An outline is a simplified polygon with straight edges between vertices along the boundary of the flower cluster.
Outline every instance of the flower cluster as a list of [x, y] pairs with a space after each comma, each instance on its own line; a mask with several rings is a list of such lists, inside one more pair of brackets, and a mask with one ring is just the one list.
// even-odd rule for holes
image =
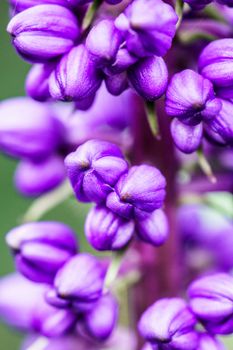
[[129, 167], [120, 150], [116, 145], [106, 142], [95, 140], [91, 140], [78, 147], [76, 151], [68, 155], [65, 160], [68, 175], [76, 195], [79, 200], [85, 202], [95, 202], [96, 206], [90, 211], [86, 221], [85, 230], [87, 238], [93, 247], [99, 250], [119, 250], [126, 246], [135, 232], [140, 239], [146, 242], [156, 245], [162, 244], [166, 240], [168, 233], [167, 221], [165, 215], [161, 209], [165, 196], [165, 189], [166, 183], [165, 179], [158, 169], [149, 165], [144, 165]]
[[56, 337], [76, 332], [84, 337], [94, 338], [97, 341], [105, 341], [111, 334], [116, 324], [118, 315], [118, 309], [117, 302], [108, 290], [104, 291], [104, 284], [106, 272], [106, 264], [100, 261], [92, 255], [83, 253], [77, 253], [77, 245], [74, 232], [67, 226], [61, 223], [55, 222], [40, 222], [38, 223], [28, 223], [13, 229], [6, 235], [6, 240], [13, 253], [17, 270], [30, 280], [38, 284], [38, 288], [31, 283], [25, 282], [31, 288], [35, 291], [39, 304], [31, 311], [31, 305], [28, 306], [31, 319], [30, 324], [33, 330], [47, 337]]
[[[116, 16], [112, 18], [107, 13], [97, 18], [91, 29], [86, 32], [85, 23], [85, 17], [82, 13], [82, 6], [90, 1], [42, 1], [38, 2], [21, 0], [14, 4], [18, 13], [11, 20], [7, 29], [12, 36], [15, 48], [23, 58], [35, 63], [27, 78], [26, 87], [28, 94], [38, 100], [43, 101], [51, 97], [56, 100], [69, 101], [76, 101], [81, 108], [86, 109], [91, 105], [103, 79], [109, 92], [114, 95], [119, 95], [131, 85], [143, 98], [152, 101], [160, 97], [165, 91], [167, 85], [168, 75], [167, 67], [161, 56], [165, 55], [171, 46], [176, 30], [176, 25], [178, 18], [172, 7], [160, 0], [156, 0], [156, 7], [154, 0], [136, 0], [129, 4], [119, 15], [116, 7]], [[110, 1], [109, 3], [115, 5], [121, 1]], [[105, 10], [103, 5], [103, 14]]]
[[[199, 279], [193, 282], [188, 289], [189, 299], [188, 303], [179, 298], [167, 298], [161, 299], [148, 308], [143, 314], [139, 323], [139, 331], [148, 343], [143, 349], [164, 350], [197, 350], [224, 350], [224, 345], [215, 337], [218, 335], [232, 333], [233, 327], [232, 299], [233, 277], [223, 273], [207, 276]], [[197, 330], [196, 326], [199, 321], [204, 326], [205, 330], [201, 331]]]

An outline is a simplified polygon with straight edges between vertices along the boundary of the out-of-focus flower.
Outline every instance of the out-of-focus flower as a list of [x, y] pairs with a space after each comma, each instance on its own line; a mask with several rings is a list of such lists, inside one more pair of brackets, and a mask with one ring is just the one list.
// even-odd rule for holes
[[[169, 299], [161, 299], [154, 304], [145, 311], [142, 316], [139, 323], [139, 330], [141, 334], [151, 345], [153, 350], [179, 349], [180, 350], [197, 350], [198, 336], [194, 329], [196, 322], [195, 318], [189, 309], [186, 303], [181, 299], [175, 298]], [[149, 347], [149, 345], [145, 348]]]
[[34, 62], [45, 62], [53, 59], [69, 51], [74, 45], [79, 36], [79, 27], [77, 19], [71, 11], [63, 6], [55, 5], [40, 5], [29, 8], [13, 17], [8, 25], [7, 30], [12, 36], [14, 45], [17, 51], [27, 60]]
[[15, 255], [15, 261], [17, 269], [28, 278], [36, 282], [43, 283], [52, 283], [57, 272], [65, 263], [69, 259], [77, 252], [77, 245], [74, 232], [69, 227], [64, 224], [56, 222], [39, 222], [37, 223], [28, 223], [13, 229], [7, 234], [6, 239], [8, 245], [12, 250]]
[[190, 300], [190, 305], [193, 312], [202, 323], [204, 324], [205, 328], [213, 334], [230, 334], [233, 330], [233, 277], [230, 275], [222, 273], [212, 275], [203, 277], [193, 282], [189, 288], [188, 292]]
[[198, 350], [225, 350], [223, 343], [222, 343], [217, 339], [207, 333], [201, 333], [199, 337], [199, 343], [197, 349]]
[[166, 182], [164, 177], [159, 170], [154, 167], [148, 165], [132, 166], [129, 171], [124, 175], [121, 176], [115, 187], [115, 191], [108, 195], [106, 203], [107, 207], [117, 214], [125, 218], [129, 219], [140, 215], [144, 212], [152, 212], [162, 206], [165, 196], [165, 190]]
[[206, 6], [212, 2], [214, 0], [185, 0], [184, 2], [189, 4], [192, 9], [197, 10], [201, 10]]
[[151, 55], [164, 56], [170, 48], [176, 31], [176, 25], [178, 18], [175, 11], [171, 6], [160, 0], [135, 0], [129, 4], [124, 13], [120, 14], [115, 23], [117, 28], [120, 29], [125, 36], [127, 49], [136, 56], [143, 57]]
[[14, 179], [16, 187], [23, 195], [30, 196], [37, 196], [42, 194], [51, 190], [57, 186], [65, 179], [66, 175], [65, 170], [64, 163], [62, 158], [57, 156], [53, 156], [48, 158], [41, 162], [21, 161], [16, 170]]
[[123, 158], [123, 156], [119, 148], [115, 145], [108, 142], [94, 140], [90, 140], [79, 147], [75, 152], [71, 153], [66, 157], [65, 162], [67, 172], [76, 195], [79, 200], [86, 202], [90, 201], [99, 202], [104, 201], [108, 193], [112, 190], [112, 186], [114, 186], [121, 175], [125, 173], [128, 167], [127, 163]]

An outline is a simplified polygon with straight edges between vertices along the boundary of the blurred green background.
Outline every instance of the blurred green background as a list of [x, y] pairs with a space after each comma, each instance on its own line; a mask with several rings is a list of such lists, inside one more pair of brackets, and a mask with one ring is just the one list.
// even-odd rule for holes
[[[0, 277], [15, 270], [12, 261], [4, 240], [5, 233], [20, 222], [20, 219], [30, 205], [31, 201], [20, 197], [15, 190], [13, 184], [13, 176], [16, 163], [15, 161], [0, 154]], [[18, 57], [10, 43], [10, 39], [5, 29], [8, 21], [8, 5], [6, 0], [0, 0], [0, 100], [16, 96], [24, 95], [24, 82], [25, 76], [30, 66], [25, 63]], [[74, 228], [82, 240], [82, 249], [90, 249], [83, 239], [83, 228], [84, 218], [89, 207], [85, 205], [79, 205], [73, 200], [68, 200], [65, 203], [49, 213], [44, 219], [49, 219], [62, 221]], [[14, 330], [10, 329], [4, 325], [0, 323], [0, 349], [15, 350], [19, 349], [22, 336]], [[227, 347], [229, 350], [233, 349], [233, 343], [227, 338]]]

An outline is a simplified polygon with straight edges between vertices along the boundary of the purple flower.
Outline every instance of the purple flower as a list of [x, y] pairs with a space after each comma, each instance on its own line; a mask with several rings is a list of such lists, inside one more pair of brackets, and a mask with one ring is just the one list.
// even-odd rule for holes
[[121, 72], [123, 73], [120, 73], [112, 75], [108, 75], [105, 77], [105, 81], [107, 89], [112, 95], [116, 96], [120, 95], [129, 87], [127, 73], [125, 72]]
[[92, 255], [83, 253], [75, 256], [68, 261], [58, 272], [55, 279], [55, 290], [58, 297], [68, 301], [72, 302], [72, 306], [79, 311], [87, 310], [85, 308], [93, 307], [93, 303], [99, 300], [102, 294], [103, 290], [103, 285], [106, 271], [104, 266]]
[[196, 322], [195, 318], [184, 301], [178, 298], [172, 298], [170, 299], [162, 299], [158, 301], [146, 310], [141, 317], [139, 324], [139, 330], [142, 336], [152, 345], [152, 349], [157, 350], [164, 350], [168, 349], [175, 350], [196, 350], [198, 338], [194, 329]]
[[6, 236], [6, 241], [8, 245], [12, 250], [15, 255], [15, 261], [17, 269], [25, 276], [33, 281], [41, 283], [52, 283], [57, 272], [64, 264], [69, 259], [77, 252], [77, 246], [75, 238], [75, 234], [69, 227], [64, 224], [56, 222], [39, 222], [37, 223], [28, 223], [12, 229]]
[[113, 213], [109, 209], [104, 206], [99, 206], [92, 208], [87, 217], [85, 225], [85, 230], [86, 236], [89, 242], [95, 249], [100, 250], [116, 250], [121, 249], [128, 244], [132, 237], [134, 232], [135, 226], [133, 220], [126, 220]]
[[122, 41], [122, 37], [120, 32], [115, 26], [113, 21], [109, 19], [105, 19], [97, 23], [91, 30], [88, 35], [86, 39], [86, 47], [93, 57], [94, 60], [99, 64], [105, 65], [113, 61], [116, 57], [116, 55]]
[[71, 153], [66, 157], [65, 162], [67, 172], [76, 195], [79, 200], [86, 202], [90, 201], [99, 202], [104, 201], [108, 193], [112, 190], [112, 186], [114, 186], [118, 180], [120, 176], [126, 172], [128, 167], [127, 163], [123, 158], [123, 156], [119, 148], [115, 145], [108, 142], [94, 140], [90, 140], [79, 147], [75, 152]]
[[126, 41], [126, 45], [129, 51], [137, 56], [141, 57], [150, 56], [148, 55], [164, 56], [170, 48], [176, 31], [176, 25], [178, 18], [173, 8], [169, 5], [160, 0], [135, 0], [126, 8], [125, 12], [119, 15], [115, 22], [118, 29], [125, 35]]
[[25, 10], [29, 8], [37, 5], [48, 4], [59, 5], [67, 7], [70, 7], [76, 4], [78, 0], [9, 0], [11, 6], [14, 13], [18, 13]]
[[189, 4], [192, 9], [197, 10], [201, 10], [213, 1], [214, 0], [184, 0], [185, 3]]
[[32, 67], [27, 76], [25, 86], [27, 94], [32, 98], [38, 101], [43, 101], [41, 102], [48, 100], [50, 97], [48, 81], [50, 76], [52, 72], [55, 68], [55, 64], [53, 63], [49, 63], [45, 64], [36, 64]]
[[50, 93], [53, 98], [57, 100], [70, 101], [74, 100], [81, 101], [93, 96], [96, 92], [100, 86], [102, 79], [97, 69], [96, 64], [91, 58], [90, 54], [84, 45], [80, 44], [72, 49], [68, 54], [63, 57], [50, 77], [49, 83], [49, 87]]
[[199, 339], [199, 343], [197, 349], [198, 350], [225, 350], [225, 348], [223, 344], [217, 339], [207, 333], [202, 333], [204, 334], [200, 334]]
[[62, 129], [61, 124], [54, 117], [54, 113], [49, 106], [50, 105], [41, 104], [27, 98], [14, 98], [5, 101], [0, 104], [0, 149], [12, 156], [33, 159], [41, 159], [52, 154], [61, 142], [61, 133]]
[[233, 98], [233, 74], [231, 74], [233, 65], [233, 39], [226, 39], [215, 40], [205, 47], [201, 54], [199, 58], [199, 70], [202, 75], [210, 80], [214, 85], [217, 90], [218, 95], [224, 98]]
[[88, 312], [85, 316], [84, 323], [84, 329], [86, 330], [90, 337], [98, 340], [103, 341], [109, 338], [113, 331], [116, 325], [118, 318], [118, 305], [115, 299], [111, 295], [107, 294], [100, 298], [94, 306], [92, 310]]
[[58, 5], [39, 5], [27, 9], [13, 17], [8, 25], [7, 30], [12, 36], [14, 45], [17, 51], [27, 60], [40, 63], [53, 59], [69, 51], [74, 45], [79, 36], [79, 29], [77, 19], [70, 10]]
[[161, 207], [165, 197], [165, 189], [166, 183], [165, 179], [159, 170], [154, 167], [147, 165], [141, 165], [139, 166], [133, 166], [126, 175], [122, 175], [115, 187], [115, 191], [108, 195], [106, 203], [107, 207], [117, 214], [125, 218], [129, 219], [140, 214], [142, 212], [151, 212]]
[[164, 61], [161, 57], [152, 56], [142, 59], [131, 67], [130, 67], [128, 71], [128, 75], [129, 81], [140, 96], [147, 100], [152, 101], [156, 100], [163, 95], [166, 89], [168, 80], [168, 74], [167, 67]]
[[166, 240], [168, 236], [169, 230], [167, 218], [165, 214], [161, 209], [157, 209], [151, 213], [144, 214], [143, 217], [136, 220], [136, 231], [139, 238], [143, 241], [151, 244], [157, 246], [162, 245]]
[[229, 334], [233, 332], [233, 277], [230, 275], [222, 273], [212, 275], [203, 277], [193, 282], [189, 288], [188, 292], [190, 300], [190, 305], [194, 313], [207, 329], [209, 331], [213, 334]]
[[14, 181], [17, 189], [25, 196], [37, 196], [49, 191], [53, 189], [59, 185], [65, 178], [65, 171], [64, 162], [62, 158], [57, 156], [53, 156], [42, 161], [40, 162], [34, 162], [26, 160], [25, 161], [21, 161], [16, 170]]
[[127, 69], [132, 65], [137, 62], [138, 58], [130, 53], [125, 47], [119, 49], [116, 55], [115, 61], [113, 62], [111, 66], [106, 67], [104, 70], [107, 74], [115, 74], [124, 72]]

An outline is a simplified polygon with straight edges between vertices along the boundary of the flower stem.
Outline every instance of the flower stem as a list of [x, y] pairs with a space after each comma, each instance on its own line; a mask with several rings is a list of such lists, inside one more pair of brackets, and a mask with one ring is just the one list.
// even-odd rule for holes
[[150, 128], [150, 129], [152, 133], [155, 137], [156, 139], [160, 140], [161, 138], [159, 133], [159, 129], [157, 117], [155, 109], [155, 105], [154, 102], [148, 101], [146, 101], [145, 104], [145, 109], [147, 118]]
[[214, 175], [211, 167], [206, 157], [205, 156], [202, 148], [200, 148], [197, 150], [198, 162], [202, 170], [206, 176], [207, 176], [211, 183], [215, 184], [217, 181], [216, 177]]
[[113, 258], [107, 272], [104, 285], [107, 290], [111, 288], [111, 287], [115, 281], [119, 272], [121, 265], [125, 255], [125, 250], [122, 250], [113, 254]]
[[88, 9], [84, 18], [83, 23], [83, 30], [85, 31], [91, 24], [95, 16], [96, 12], [100, 6], [102, 2], [102, 0], [94, 0], [93, 2]]
[[68, 181], [64, 181], [59, 187], [52, 191], [40, 197], [34, 201], [25, 214], [22, 219], [23, 224], [24, 223], [28, 222], [37, 221], [46, 214], [46, 213], [54, 208], [63, 202], [69, 197], [71, 196], [73, 192], [70, 184]]
[[178, 21], [176, 25], [176, 29], [178, 29], [180, 27], [182, 20], [183, 16], [183, 12], [184, 4], [183, 0], [176, 0], [175, 6], [175, 10], [177, 14], [179, 19], [178, 20]]

